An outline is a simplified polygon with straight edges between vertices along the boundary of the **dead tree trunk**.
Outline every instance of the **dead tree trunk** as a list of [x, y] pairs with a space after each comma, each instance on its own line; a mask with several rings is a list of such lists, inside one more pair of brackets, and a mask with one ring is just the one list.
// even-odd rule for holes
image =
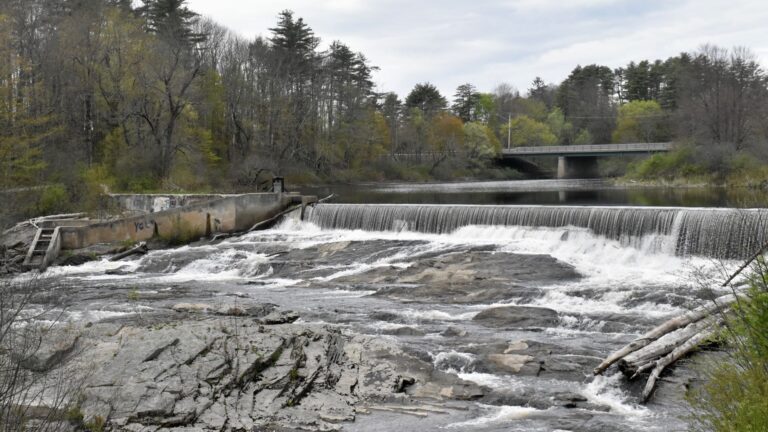
[[605, 359], [594, 371], [595, 375], [600, 374], [614, 363], [627, 356], [645, 347], [665, 335], [669, 333], [689, 325], [721, 311], [729, 306], [736, 301], [737, 296], [733, 294], [729, 294], [715, 299], [712, 304], [705, 305], [690, 311], [683, 315], [674, 318], [663, 323], [614, 353]]

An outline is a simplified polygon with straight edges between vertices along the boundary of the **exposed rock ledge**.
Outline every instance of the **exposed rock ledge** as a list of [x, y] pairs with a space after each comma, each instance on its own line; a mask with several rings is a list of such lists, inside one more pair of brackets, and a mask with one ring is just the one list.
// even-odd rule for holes
[[390, 340], [346, 333], [334, 326], [288, 323], [271, 325], [251, 316], [204, 316], [152, 327], [96, 324], [80, 337], [81, 351], [68, 367], [92, 370], [86, 380], [80, 406], [86, 421], [106, 422], [106, 430], [154, 431], [159, 430], [338, 430], [346, 422], [354, 420], [357, 413], [382, 403], [417, 406], [425, 399], [474, 399], [483, 396], [480, 387], [433, 369], [432, 365], [408, 355]]

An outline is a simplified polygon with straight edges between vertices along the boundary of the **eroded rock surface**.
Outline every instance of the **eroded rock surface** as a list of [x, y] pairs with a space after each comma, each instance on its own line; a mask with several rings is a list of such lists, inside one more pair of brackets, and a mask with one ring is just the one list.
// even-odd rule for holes
[[581, 277], [571, 266], [546, 255], [528, 255], [504, 253], [481, 248], [444, 254], [434, 257], [423, 257], [407, 266], [396, 266], [378, 267], [363, 273], [333, 279], [335, 283], [366, 289], [375, 289], [377, 296], [391, 299], [454, 304], [467, 304], [490, 303], [507, 300], [529, 301], [540, 297], [544, 294], [538, 287], [545, 284], [565, 280], [575, 280]]
[[87, 380], [81, 407], [87, 421], [99, 417], [106, 420], [109, 427], [121, 430], [155, 430], [159, 428], [185, 430], [259, 430], [273, 426], [288, 430], [337, 430], [344, 423], [355, 419], [357, 409], [364, 409], [367, 404], [392, 403], [407, 405], [416, 402], [418, 398], [467, 400], [481, 397], [484, 393], [476, 385], [462, 381], [455, 376], [435, 371], [431, 364], [405, 354], [391, 341], [365, 336], [346, 334], [336, 327], [321, 325], [287, 324], [265, 325], [251, 317], [211, 318], [193, 321], [189, 320], [148, 328], [130, 326], [92, 340], [84, 358], [103, 359]]

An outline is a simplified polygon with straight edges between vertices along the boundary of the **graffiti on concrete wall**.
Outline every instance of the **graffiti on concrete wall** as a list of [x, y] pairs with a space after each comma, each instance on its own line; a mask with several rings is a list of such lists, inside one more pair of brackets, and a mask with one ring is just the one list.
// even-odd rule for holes
[[154, 229], [155, 225], [155, 221], [153, 220], [144, 220], [146, 221], [134, 222], [135, 228], [135, 232], [139, 233], [138, 232], [149, 229]]

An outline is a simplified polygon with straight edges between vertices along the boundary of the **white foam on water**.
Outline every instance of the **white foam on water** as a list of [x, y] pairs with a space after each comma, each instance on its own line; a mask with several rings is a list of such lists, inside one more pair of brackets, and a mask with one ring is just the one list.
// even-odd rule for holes
[[373, 290], [366, 290], [354, 291], [338, 289], [339, 290], [334, 290], [322, 291], [320, 295], [337, 298], [358, 298], [367, 296], [377, 293]]
[[470, 320], [480, 312], [473, 311], [461, 313], [449, 312], [433, 309], [422, 310], [414, 309], [401, 309], [399, 310], [391, 310], [387, 311], [404, 317], [409, 320], [416, 321], [463, 321]]
[[78, 322], [86, 321], [91, 322], [98, 322], [107, 319], [135, 315], [143, 311], [153, 310], [151, 308], [146, 307], [142, 308], [137, 308], [133, 311], [129, 310], [122, 311], [108, 310], [95, 310], [73, 311], [69, 312], [65, 321]]
[[[447, 250], [458, 245], [480, 246], [496, 245], [500, 252], [549, 255], [574, 267], [584, 278], [578, 281], [569, 281], [544, 287], [545, 296], [532, 301], [530, 305], [548, 307], [561, 312], [575, 314], [602, 313], [635, 313], [660, 319], [684, 312], [682, 308], [661, 304], [647, 303], [626, 307], [620, 305], [631, 297], [636, 289], [647, 291], [649, 287], [667, 288], [688, 286], [692, 289], [696, 288], [691, 281], [694, 273], [704, 273], [716, 278], [721, 275], [721, 265], [703, 257], [676, 257], [668, 246], [659, 248], [659, 244], [672, 244], [671, 236], [651, 235], [630, 243], [634, 246], [593, 234], [588, 229], [573, 227], [547, 228], [507, 226], [464, 226], [448, 234], [433, 234], [408, 231], [390, 232], [378, 232], [358, 230], [323, 230], [313, 223], [288, 220], [274, 230], [286, 236], [292, 236], [303, 247], [335, 242], [383, 240], [420, 241], [427, 244], [405, 246], [401, 252], [373, 263], [353, 263], [333, 274], [320, 279], [328, 281], [349, 275], [360, 274], [375, 268], [394, 264], [409, 265], [409, 257], [423, 253]], [[595, 291], [596, 295], [587, 298], [569, 293], [586, 289]]]
[[268, 262], [268, 257], [264, 254], [248, 252], [230, 248], [218, 251], [204, 258], [198, 259], [184, 266], [177, 271], [171, 274], [155, 278], [155, 280], [176, 282], [191, 281], [210, 281], [233, 280], [258, 276], [262, 270], [260, 266]]
[[532, 300], [529, 305], [544, 307], [556, 310], [561, 313], [572, 314], [608, 313], [619, 314], [637, 314], [661, 319], [684, 313], [685, 309], [663, 304], [644, 303], [630, 307], [621, 306], [619, 302], [625, 299], [626, 295], [609, 296], [609, 298], [596, 298], [590, 299], [575, 295], [569, 295], [568, 291], [574, 286], [590, 287], [592, 284], [581, 284], [577, 283], [573, 285], [549, 287], [543, 297]]
[[445, 428], [458, 429], [464, 429], [474, 427], [489, 425], [497, 423], [504, 423], [528, 418], [533, 415], [543, 413], [547, 410], [540, 410], [535, 408], [515, 406], [493, 406], [478, 404], [482, 411], [486, 412], [485, 415], [466, 421], [449, 424]]
[[574, 227], [544, 228], [493, 226], [475, 226], [461, 227], [448, 236], [459, 240], [463, 240], [471, 244], [475, 242], [497, 244], [501, 246], [500, 250], [505, 252], [531, 254], [545, 254], [572, 265], [581, 273], [597, 283], [604, 285], [620, 282], [638, 286], [650, 283], [659, 284], [678, 284], [685, 281], [681, 276], [681, 270], [711, 266], [711, 259], [693, 257], [681, 258], [656, 247], [657, 243], [669, 242], [668, 236], [658, 235], [647, 235], [635, 243], [640, 247], [635, 247], [591, 233], [588, 229]]
[[[60, 266], [50, 267], [40, 276], [45, 277], [63, 277], [80, 276], [94, 274], [102, 274], [107, 271], [112, 270], [122, 269], [128, 272], [134, 272], [139, 266], [140, 261], [121, 261], [113, 262], [106, 259], [91, 261], [78, 266]], [[114, 277], [119, 277], [115, 275]]]
[[281, 291], [304, 282], [304, 280], [300, 279], [273, 278], [271, 279], [263, 279], [259, 281], [263, 283], [256, 285], [249, 285], [248, 288], [250, 290], [262, 290]]
[[598, 375], [588, 384], [582, 388], [581, 394], [591, 402], [611, 407], [611, 412], [623, 415], [629, 418], [634, 418], [638, 421], [653, 415], [650, 410], [631, 401], [628, 395], [623, 392], [619, 386], [622, 377], [622, 373], [616, 373], [610, 376]]
[[[291, 236], [299, 249], [332, 242], [381, 240], [420, 241], [428, 242], [433, 245], [422, 246], [423, 252], [459, 245], [481, 246], [486, 245], [497, 245], [502, 252], [549, 255], [574, 266], [577, 271], [587, 277], [591, 285], [609, 286], [619, 283], [635, 286], [682, 284], [688, 283], [690, 274], [701, 269], [714, 271], [717, 264], [710, 259], [697, 257], [679, 257], [672, 254], [668, 247], [659, 248], [657, 244], [671, 244], [671, 236], [657, 235], [648, 235], [634, 243], [640, 246], [635, 247], [591, 233], [588, 229], [572, 227], [548, 228], [544, 227], [486, 226], [473, 225], [461, 227], [448, 234], [435, 234], [406, 231], [323, 230], [313, 223], [288, 220], [274, 229], [274, 233]], [[251, 238], [265, 234], [252, 232]], [[417, 251], [404, 251], [406, 256]]]
[[410, 325], [406, 324], [393, 323], [389, 322], [381, 321], [372, 321], [374, 322], [367, 323], [366, 326], [367, 327], [374, 330], [396, 330], [401, 328], [410, 327]]
[[[433, 359], [433, 364], [436, 369], [456, 374], [465, 373], [469, 371], [465, 370], [472, 365], [476, 360], [477, 356], [474, 354], [452, 350], [445, 352], [441, 352], [435, 355], [430, 353]], [[452, 367], [458, 363], [462, 365], [458, 370]]]

